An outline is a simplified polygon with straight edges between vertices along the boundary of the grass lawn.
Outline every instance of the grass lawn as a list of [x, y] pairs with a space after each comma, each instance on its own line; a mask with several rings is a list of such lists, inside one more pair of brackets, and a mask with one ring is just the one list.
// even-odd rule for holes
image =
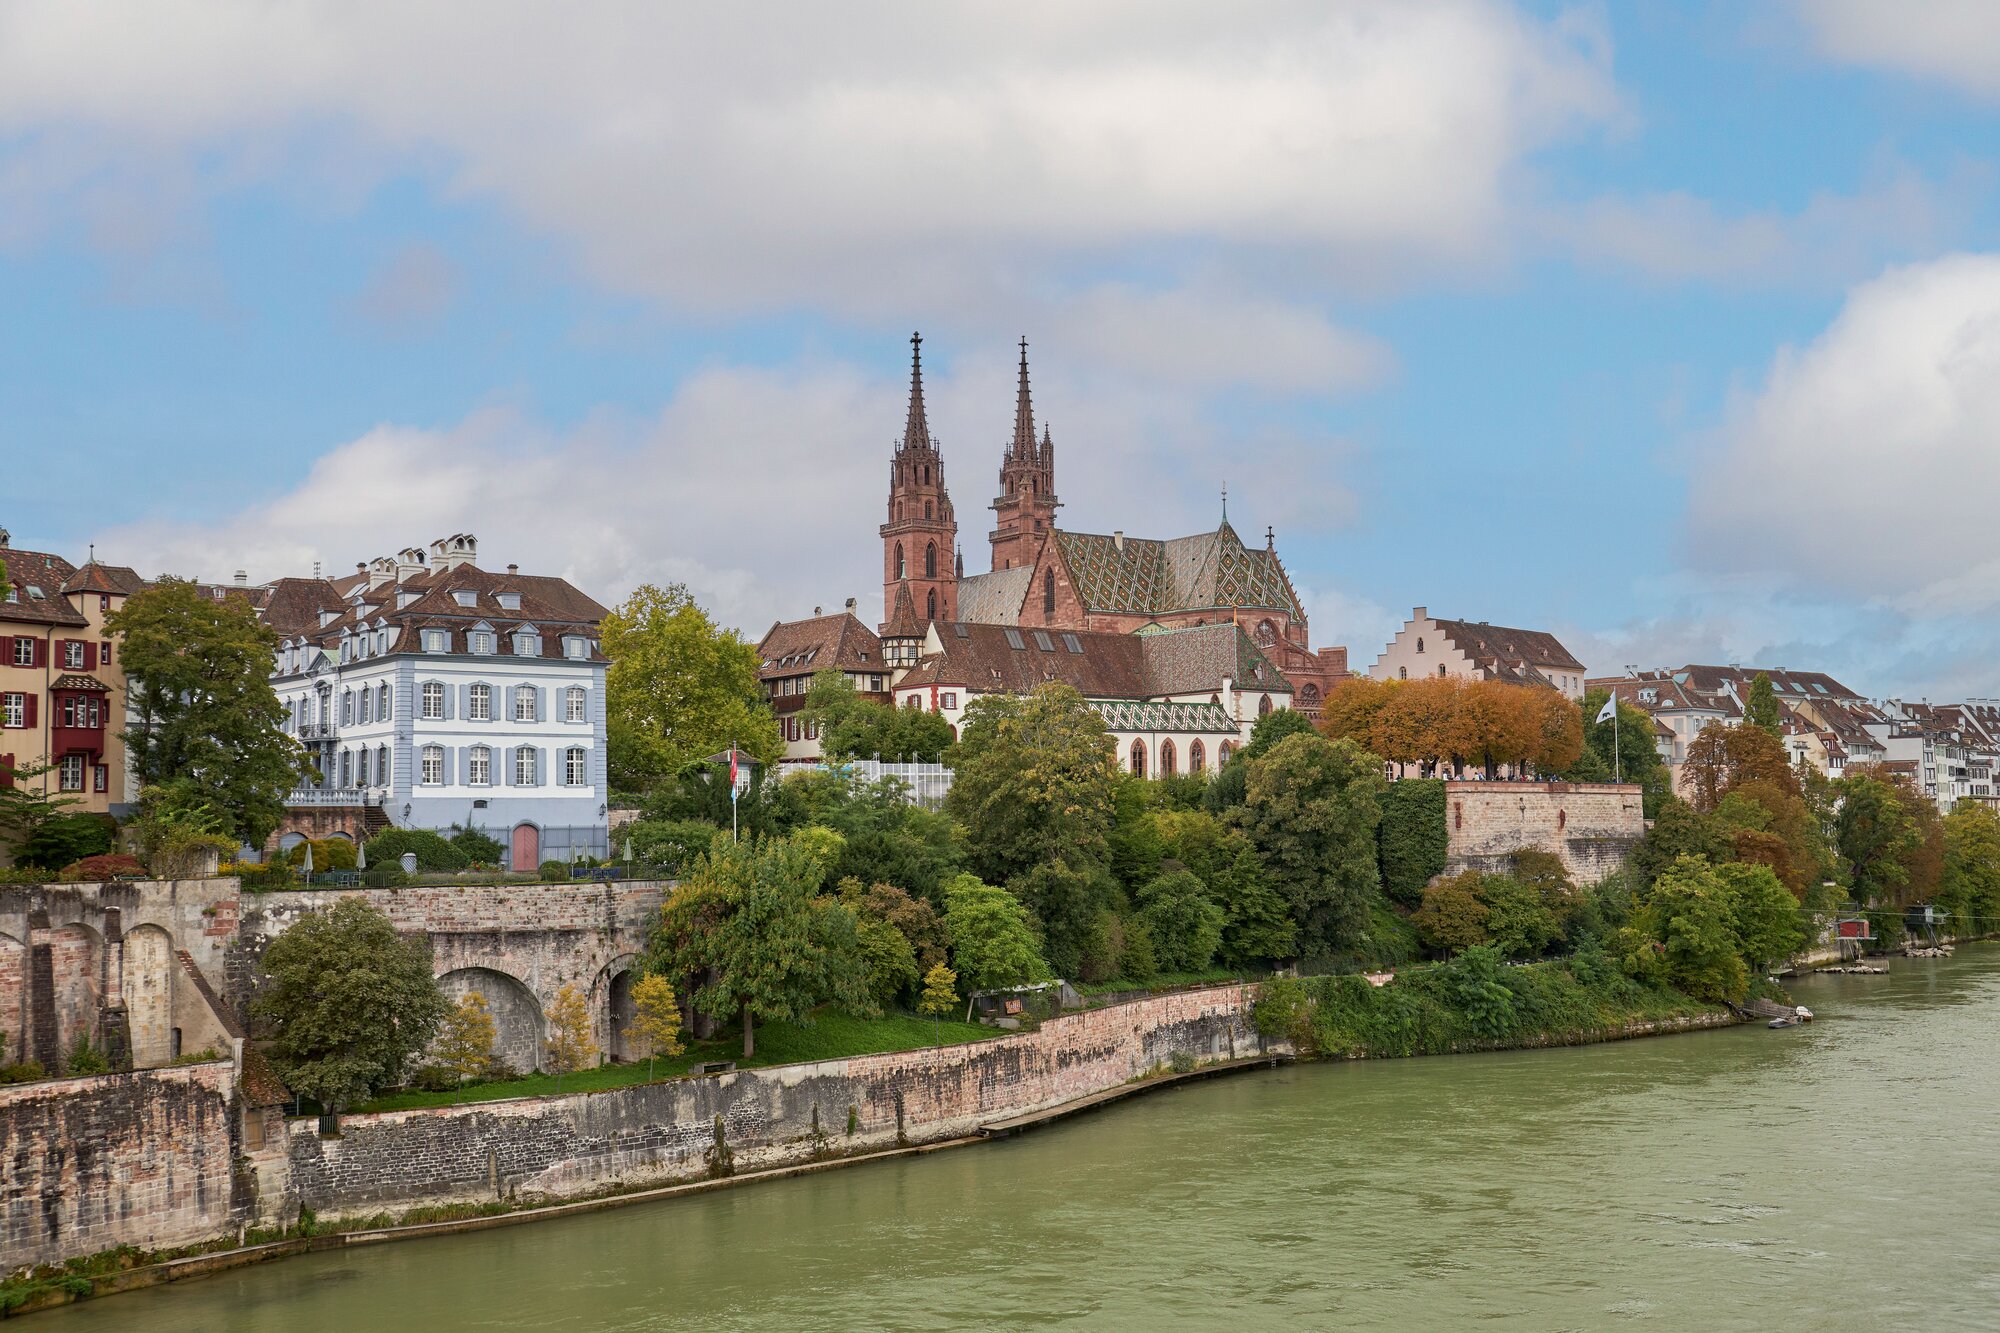
[[[657, 1061], [652, 1074], [658, 1080], [680, 1077], [697, 1063], [734, 1059], [741, 1069], [918, 1049], [939, 1042], [949, 1045], [1000, 1036], [993, 1028], [948, 1020], [934, 1025], [930, 1019], [901, 1014], [866, 1020], [827, 1011], [808, 1024], [779, 1022], [759, 1023], [755, 1035], [756, 1056], [742, 1059], [740, 1025], [724, 1029], [710, 1040], [689, 1042], [683, 1055]], [[390, 1094], [353, 1109], [356, 1113], [422, 1108], [500, 1099], [553, 1094], [559, 1090], [554, 1075], [538, 1074], [518, 1079], [469, 1085], [459, 1094], [413, 1090]], [[560, 1090], [566, 1093], [613, 1088], [649, 1082], [647, 1061], [621, 1065], [605, 1065], [562, 1077]]]

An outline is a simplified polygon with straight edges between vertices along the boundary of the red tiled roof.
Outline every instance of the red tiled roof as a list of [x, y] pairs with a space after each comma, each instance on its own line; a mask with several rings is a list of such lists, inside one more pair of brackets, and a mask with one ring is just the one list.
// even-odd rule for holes
[[820, 670], [881, 671], [885, 669], [880, 639], [848, 611], [795, 621], [775, 623], [758, 644], [761, 680], [809, 674]]
[[0, 622], [86, 628], [89, 622], [63, 597], [62, 590], [77, 570], [60, 556], [17, 548], [0, 548], [0, 563], [5, 565], [11, 590], [6, 601], [0, 603]]
[[1433, 618], [1433, 624], [1477, 665], [1490, 670], [1511, 667], [1518, 673], [1525, 667], [1554, 667], [1567, 672], [1582, 672], [1585, 668], [1554, 635], [1545, 632], [1519, 629], [1476, 622]]

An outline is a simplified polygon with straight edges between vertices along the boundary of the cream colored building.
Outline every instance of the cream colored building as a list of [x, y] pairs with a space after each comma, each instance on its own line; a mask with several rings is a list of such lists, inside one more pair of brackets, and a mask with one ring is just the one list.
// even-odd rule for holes
[[1584, 695], [1585, 667], [1553, 634], [1468, 621], [1431, 618], [1426, 608], [1419, 605], [1368, 672], [1376, 680], [1403, 680], [1443, 676], [1548, 686], [1579, 702]]

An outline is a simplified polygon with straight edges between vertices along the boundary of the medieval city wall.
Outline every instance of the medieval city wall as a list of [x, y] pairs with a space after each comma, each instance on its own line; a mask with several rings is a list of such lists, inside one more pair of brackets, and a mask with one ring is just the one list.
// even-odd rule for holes
[[192, 1243], [225, 1233], [237, 1221], [232, 1116], [233, 1063], [226, 1061], [0, 1088], [0, 1262], [0, 1270], [11, 1270], [126, 1245], [153, 1250]]
[[1504, 871], [1511, 853], [1525, 849], [1543, 850], [1557, 854], [1576, 883], [1596, 883], [1621, 867], [1645, 831], [1640, 788], [1634, 784], [1519, 783], [1454, 781], [1447, 783], [1447, 874], [1463, 870]]
[[1264, 1046], [1250, 1025], [1251, 987], [1231, 986], [1166, 995], [1049, 1020], [1036, 1030], [971, 1044], [741, 1072], [574, 1095], [343, 1117], [339, 1138], [322, 1138], [311, 1119], [289, 1123], [292, 1198], [324, 1215], [371, 1212], [432, 1202], [559, 1198], [619, 1185], [658, 1183], [709, 1172], [719, 1136], [738, 1171], [805, 1161], [829, 1153], [957, 1138], [994, 1119], [1051, 1108], [1120, 1085], [1181, 1055], [1205, 1061], [1258, 1054]]

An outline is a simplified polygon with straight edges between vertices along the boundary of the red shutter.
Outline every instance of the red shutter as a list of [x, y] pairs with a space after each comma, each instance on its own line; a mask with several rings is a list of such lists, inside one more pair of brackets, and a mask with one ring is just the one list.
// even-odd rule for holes
[[0, 790], [12, 789], [14, 785], [15, 773], [15, 764], [14, 755], [10, 754], [0, 754]]
[[24, 727], [32, 728], [37, 725], [38, 695], [31, 692], [25, 695], [25, 702]]
[[37, 669], [45, 669], [48, 665], [47, 655], [49, 645], [46, 639], [35, 639], [34, 644], [35, 660], [32, 665]]
[[84, 647], [84, 664], [83, 669], [87, 672], [95, 670], [97, 665], [97, 645], [93, 642], [86, 641]]

